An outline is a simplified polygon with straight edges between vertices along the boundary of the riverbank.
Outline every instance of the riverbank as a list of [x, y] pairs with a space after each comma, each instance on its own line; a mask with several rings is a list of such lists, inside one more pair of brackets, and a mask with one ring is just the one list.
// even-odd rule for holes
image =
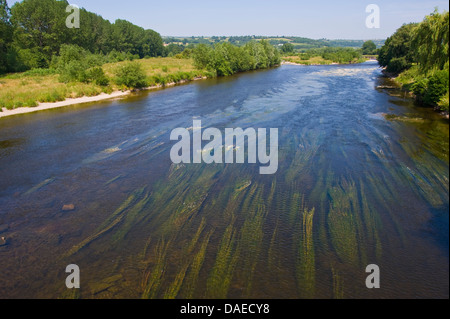
[[164, 85], [156, 85], [140, 89], [139, 90], [115, 91], [109, 94], [104, 93], [94, 96], [85, 96], [77, 98], [68, 98], [63, 101], [51, 103], [40, 103], [35, 107], [22, 107], [9, 110], [4, 107], [0, 113], [0, 118], [17, 115], [37, 112], [51, 109], [60, 108], [73, 105], [89, 103], [102, 101], [124, 97], [134, 92], [140, 91], [155, 90], [195, 81], [207, 79], [207, 77], [198, 77], [191, 80], [182, 80], [178, 82], [174, 82], [168, 83]]
[[423, 101], [423, 97], [419, 97], [414, 93], [413, 89], [414, 83], [418, 82], [414, 74], [416, 74], [414, 68], [406, 71], [398, 75], [391, 73], [386, 71], [386, 67], [382, 71], [383, 75], [391, 81], [397, 89], [399, 89], [405, 93], [405, 96], [415, 100], [416, 102], [424, 107], [433, 108], [435, 112], [440, 114], [444, 118], [448, 120], [449, 118], [448, 103], [447, 99], [447, 109], [442, 109], [442, 105], [426, 105]]

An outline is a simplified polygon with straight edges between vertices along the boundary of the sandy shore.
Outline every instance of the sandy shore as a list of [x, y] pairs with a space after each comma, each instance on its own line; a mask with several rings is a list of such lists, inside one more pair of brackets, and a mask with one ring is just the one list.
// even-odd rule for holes
[[[0, 118], [5, 117], [21, 114], [31, 113], [50, 109], [59, 108], [72, 105], [88, 103], [100, 101], [117, 98], [129, 95], [133, 91], [115, 91], [114, 93], [108, 94], [103, 93], [99, 95], [91, 97], [69, 98], [64, 101], [52, 103], [41, 103], [36, 107], [24, 107], [11, 110], [7, 110], [6, 108], [1, 109], [4, 112], [0, 112]], [[189, 82], [188, 80], [184, 80], [177, 83], [169, 83], [164, 86], [161, 85], [153, 86], [141, 89], [139, 91], [158, 89], [166, 87], [169, 87]], [[203, 80], [208, 77], [200, 77], [195, 79], [192, 81]]]
[[41, 103], [36, 107], [24, 107], [11, 110], [6, 110], [8, 109], [3, 108], [3, 112], [0, 112], [0, 118], [14, 115], [37, 112], [50, 109], [63, 107], [76, 104], [80, 104], [100, 101], [110, 99], [121, 97], [130, 94], [130, 91], [121, 92], [123, 91], [117, 91], [110, 94], [103, 93], [99, 95], [91, 97], [69, 98], [64, 101], [52, 103]]

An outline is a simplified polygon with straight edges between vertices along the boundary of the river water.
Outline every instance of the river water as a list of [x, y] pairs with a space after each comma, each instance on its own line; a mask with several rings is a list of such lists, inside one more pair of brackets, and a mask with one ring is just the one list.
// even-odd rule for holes
[[[284, 66], [273, 69], [202, 81], [158, 91], [141, 93], [119, 100], [64, 108], [0, 119], [0, 236], [6, 238], [0, 250], [0, 298], [393, 298], [449, 298], [449, 142], [448, 123], [431, 110], [418, 107], [399, 91], [375, 89], [382, 85], [391, 85], [374, 62], [349, 66]], [[193, 120], [201, 120], [203, 128], [279, 128], [279, 169], [275, 175], [259, 175], [259, 164], [172, 164], [170, 133], [176, 127], [192, 128]], [[81, 272], [81, 290], [67, 290], [65, 283], [68, 264], [77, 264]], [[366, 266], [378, 264], [381, 274], [381, 289], [366, 288]]]

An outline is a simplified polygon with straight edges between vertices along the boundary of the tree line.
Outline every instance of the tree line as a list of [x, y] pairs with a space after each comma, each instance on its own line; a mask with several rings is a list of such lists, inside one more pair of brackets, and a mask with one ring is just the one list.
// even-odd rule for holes
[[420, 23], [416, 23], [406, 24], [397, 30], [395, 34], [388, 38], [384, 46], [381, 48], [379, 56], [379, 64], [383, 67], [385, 67], [387, 72], [395, 76], [399, 75], [398, 80], [408, 89], [414, 92], [418, 100], [427, 105], [435, 106], [437, 105], [448, 112], [449, 86], [449, 12], [440, 13], [436, 10], [435, 12], [429, 15]]
[[200, 69], [206, 69], [215, 73], [219, 76], [226, 76], [241, 72], [267, 68], [281, 64], [280, 52], [266, 40], [260, 41], [252, 41], [241, 47], [227, 43], [220, 43], [210, 46], [203, 44], [199, 44], [193, 51], [192, 55], [194, 59], [195, 66]]
[[65, 10], [69, 4], [66, 0], [25, 0], [15, 3], [10, 9], [6, 0], [0, 0], [0, 73], [11, 72], [19, 72], [37, 68], [47, 68], [51, 65], [53, 57], [58, 56], [62, 47], [69, 44], [77, 46], [95, 54], [108, 55], [124, 59], [132, 57], [144, 58], [162, 56], [166, 53], [161, 35], [152, 30], [147, 30], [124, 20], [116, 20], [113, 24], [99, 15], [80, 8], [80, 28], [66, 28], [66, 21], [68, 14]]

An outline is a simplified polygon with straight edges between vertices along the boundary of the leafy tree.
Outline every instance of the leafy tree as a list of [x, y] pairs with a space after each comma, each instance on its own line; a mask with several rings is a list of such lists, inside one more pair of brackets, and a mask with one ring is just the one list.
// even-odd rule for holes
[[279, 51], [266, 40], [259, 41], [254, 41], [248, 42], [244, 47], [239, 47], [228, 42], [216, 44], [212, 47], [202, 44], [198, 45], [193, 52], [194, 62], [196, 67], [202, 69], [207, 69], [214, 72], [219, 76], [225, 76], [245, 71], [267, 68], [279, 64], [281, 60]]
[[175, 44], [171, 43], [173, 44], [169, 44], [165, 49], [166, 56], [173, 56], [181, 53], [184, 51], [184, 47], [183, 45]]
[[364, 42], [362, 49], [362, 53], [365, 55], [372, 55], [377, 53], [377, 47], [375, 43], [373, 41], [369, 40], [369, 41]]
[[406, 24], [399, 28], [395, 34], [386, 40], [385, 44], [380, 50], [378, 61], [382, 67], [388, 67], [393, 59], [400, 59], [404, 58], [405, 63], [404, 63], [402, 68], [398, 68], [398, 60], [393, 60], [396, 65], [389, 67], [392, 69], [396, 69], [396, 72], [399, 73], [411, 67], [412, 64], [415, 60], [415, 52], [412, 46], [412, 41], [413, 43], [415, 29], [417, 28], [417, 24]]
[[143, 46], [142, 55], [141, 57], [154, 57], [163, 56], [164, 52], [164, 43], [160, 34], [155, 31], [151, 30], [145, 30], [144, 33], [144, 42]]
[[134, 89], [141, 88], [148, 86], [147, 77], [145, 73], [142, 68], [141, 64], [138, 62], [129, 62], [119, 67], [116, 71], [116, 82], [118, 85], [122, 85], [128, 88]]
[[204, 44], [199, 44], [195, 49], [193, 54], [195, 67], [199, 69], [207, 69], [212, 59], [212, 57], [213, 49], [210, 47]]
[[415, 29], [415, 35], [412, 44], [412, 48], [417, 54], [417, 62], [419, 63], [421, 71], [424, 72], [437, 69], [438, 70], [444, 69], [446, 63], [448, 63], [449, 57], [449, 12], [445, 12], [441, 14], [436, 10], [434, 13], [426, 17], [422, 23]]
[[8, 48], [11, 46], [13, 30], [10, 21], [10, 10], [6, 1], [7, 0], [0, 0], [0, 74], [9, 71], [8, 62]]
[[[161, 36], [153, 30], [146, 30], [125, 20], [118, 20], [113, 24], [99, 16], [84, 9], [80, 9], [80, 28], [68, 29], [65, 24], [67, 15], [66, 8], [69, 3], [65, 0], [25, 0], [16, 3], [11, 9], [11, 19], [14, 29], [13, 44], [10, 51], [15, 54], [10, 59], [16, 58], [14, 70], [36, 68], [45, 68], [49, 66], [53, 57], [58, 55], [63, 44], [71, 44], [76, 45], [92, 53], [99, 53], [107, 55], [113, 51], [117, 58], [117, 51], [122, 56], [119, 60], [161, 56], [165, 53]], [[2, 23], [0, 29], [2, 33], [2, 41], [8, 37], [3, 36], [3, 20], [7, 21], [8, 14], [2, 14]], [[0, 12], [6, 12], [6, 0], [1, 0]]]
[[295, 49], [294, 45], [291, 43], [285, 43], [281, 48], [281, 52], [286, 55], [294, 53]]
[[449, 74], [449, 12], [439, 13], [437, 10], [430, 15], [426, 16], [422, 23], [416, 24], [405, 25], [401, 28], [391, 37], [386, 42], [380, 51], [379, 61], [381, 66], [387, 66], [387, 71], [398, 74], [408, 69], [414, 64], [414, 69], [405, 75], [410, 78], [412, 83], [411, 87], [418, 100], [427, 105], [435, 106], [438, 105], [441, 109], [448, 110]]
[[44, 67], [48, 67], [53, 54], [57, 54], [62, 43], [68, 42], [67, 35], [68, 28], [65, 26], [66, 8], [68, 4], [66, 1], [44, 0], [23, 0], [25, 1], [15, 3], [11, 9], [12, 17], [11, 19], [15, 27], [14, 39], [19, 48], [23, 50], [29, 50], [27, 54], [34, 56], [28, 64], [29, 68]]

